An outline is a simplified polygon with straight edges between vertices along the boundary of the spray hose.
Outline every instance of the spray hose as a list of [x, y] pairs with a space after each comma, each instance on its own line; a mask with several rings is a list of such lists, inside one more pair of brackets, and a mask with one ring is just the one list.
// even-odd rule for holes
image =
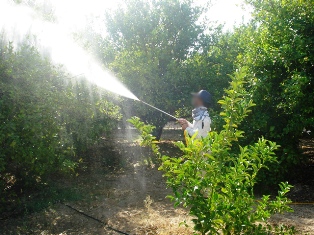
[[105, 225], [105, 229], [106, 228], [120, 234], [129, 235], [131, 235], [127, 233], [120, 230], [114, 228], [110, 226], [106, 223], [105, 222], [94, 217], [90, 215], [67, 204], [62, 202], [59, 202], [63, 205], [84, 216], [95, 221], [97, 221], [97, 222]]

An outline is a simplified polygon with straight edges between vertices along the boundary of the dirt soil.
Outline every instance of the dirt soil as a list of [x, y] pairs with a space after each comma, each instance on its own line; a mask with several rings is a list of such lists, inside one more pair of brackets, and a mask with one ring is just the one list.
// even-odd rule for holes
[[[190, 228], [183, 226], [178, 226], [180, 222], [191, 219], [186, 210], [181, 208], [174, 209], [171, 201], [165, 197], [172, 192], [166, 188], [165, 180], [157, 169], [144, 167], [139, 164], [143, 150], [135, 142], [125, 142], [118, 139], [114, 149], [100, 148], [91, 152], [90, 158], [86, 163], [86, 168], [80, 172], [78, 176], [70, 181], [65, 182], [59, 180], [61, 186], [75, 188], [83, 194], [83, 199], [76, 201], [57, 203], [39, 212], [0, 221], [0, 234], [27, 234], [50, 235], [54, 234], [65, 235], [79, 234], [94, 235], [113, 235], [122, 234], [107, 228], [107, 225], [126, 234], [149, 235], [183, 235], [193, 234]], [[314, 234], [314, 205], [297, 204], [292, 206], [294, 212], [281, 215], [275, 215], [272, 219], [272, 223], [290, 225], [295, 226], [299, 234]], [[302, 184], [303, 177], [294, 180], [297, 186], [291, 193], [293, 200], [301, 195], [314, 192], [313, 175], [309, 173], [311, 177]], [[174, 152], [172, 145], [165, 142], [163, 148], [164, 153]], [[314, 145], [313, 141], [304, 143], [308, 147], [307, 151], [312, 151]], [[311, 165], [306, 165], [301, 172], [314, 170]], [[303, 196], [302, 201], [307, 202], [311, 197]]]

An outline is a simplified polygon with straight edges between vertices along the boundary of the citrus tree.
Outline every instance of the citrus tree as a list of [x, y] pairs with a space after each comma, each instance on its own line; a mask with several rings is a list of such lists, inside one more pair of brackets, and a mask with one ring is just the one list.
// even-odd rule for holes
[[247, 134], [246, 143], [257, 140], [258, 136], [262, 135], [266, 138], [275, 141], [282, 146], [277, 153], [280, 164], [272, 165], [271, 178], [268, 173], [260, 176], [263, 181], [278, 182], [294, 166], [304, 160], [298, 146], [300, 138], [311, 137], [310, 132], [314, 127], [314, 86], [313, 77], [314, 71], [313, 67], [314, 53], [314, 33], [312, 29], [314, 22], [314, 0], [294, 0], [290, 1], [278, 0], [263, 1], [255, 0], [246, 1], [254, 7], [252, 23], [235, 31], [234, 38], [240, 38], [242, 42], [238, 46], [242, 48], [239, 52], [236, 63], [242, 65], [248, 66], [252, 79], [247, 88], [257, 106], [252, 108], [252, 112], [246, 120], [242, 123], [241, 127]]
[[[260, 170], [266, 167], [268, 162], [276, 162], [274, 151], [278, 149], [278, 145], [261, 137], [255, 144], [239, 147], [238, 140], [244, 137], [244, 133], [238, 127], [248, 114], [254, 105], [250, 95], [244, 88], [246, 71], [241, 69], [232, 76], [230, 86], [222, 100], [218, 101], [222, 107], [221, 115], [225, 123], [222, 130], [218, 132], [214, 131], [209, 133], [207, 137], [198, 140], [195, 135], [190, 138], [186, 134], [186, 143], [179, 142], [177, 145], [183, 153], [180, 157], [163, 156], [160, 170], [164, 171], [164, 175], [167, 179], [167, 185], [173, 189], [173, 195], [169, 195], [175, 206], [181, 205], [188, 208], [190, 213], [193, 217], [194, 229], [202, 234], [293, 234], [295, 230], [282, 226], [271, 226], [267, 221], [272, 214], [293, 211], [287, 204], [291, 201], [285, 197], [291, 186], [287, 183], [281, 183], [278, 195], [273, 199], [269, 196], [263, 196], [260, 200], [256, 199], [253, 191], [257, 175]], [[155, 153], [156, 149], [153, 137], [146, 133], [151, 129], [146, 127], [137, 119], [131, 120], [142, 133], [144, 143], [151, 143]]]
[[100, 136], [109, 134], [116, 126], [121, 116], [118, 107], [108, 101], [106, 96], [102, 94], [94, 87], [83, 81], [72, 81], [62, 68], [51, 64], [47, 58], [43, 58], [36, 48], [26, 43], [22, 44], [17, 50], [4, 40], [0, 40], [0, 143], [1, 147], [0, 158], [0, 211], [2, 203], [19, 202], [15, 197], [29, 190], [34, 190], [38, 186], [47, 184], [52, 177], [62, 173], [72, 173], [76, 167], [80, 159], [84, 157], [84, 151], [98, 141]]

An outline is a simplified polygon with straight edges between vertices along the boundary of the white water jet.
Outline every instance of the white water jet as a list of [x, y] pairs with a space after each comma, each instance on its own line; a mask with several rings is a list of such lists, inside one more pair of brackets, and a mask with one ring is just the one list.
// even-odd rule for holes
[[49, 55], [54, 63], [64, 65], [68, 72], [74, 75], [83, 74], [86, 79], [92, 83], [111, 92], [132, 99], [137, 100], [139, 99], [111, 74], [102, 67], [100, 63], [85, 50], [74, 41], [72, 37], [64, 27], [60, 24], [53, 23], [42, 20], [32, 8], [6, 0], [1, 0], [0, 5], [0, 29], [4, 30], [6, 40], [13, 42], [15, 46], [26, 37], [29, 35], [33, 35], [36, 40], [36, 46], [42, 53], [49, 52]]

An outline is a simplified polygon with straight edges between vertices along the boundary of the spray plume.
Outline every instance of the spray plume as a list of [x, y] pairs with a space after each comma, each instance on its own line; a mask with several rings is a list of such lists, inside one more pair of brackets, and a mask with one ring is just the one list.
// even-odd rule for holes
[[[110, 73], [102, 68], [99, 62], [88, 53], [73, 40], [66, 29], [62, 27], [62, 25], [41, 20], [37, 13], [32, 8], [4, 0], [0, 4], [0, 27], [4, 31], [6, 39], [12, 42], [16, 46], [18, 46], [18, 42], [23, 40], [26, 36], [31, 35], [35, 36], [36, 40], [36, 45], [42, 53], [48, 52], [53, 62], [55, 63], [64, 65], [71, 74], [77, 74], [84, 75], [88, 81], [100, 87], [124, 97], [139, 101], [141, 101], [132, 93]], [[174, 119], [178, 120], [176, 117], [143, 101], [140, 102], [156, 110], [165, 114]]]
[[52, 61], [55, 63], [64, 65], [70, 74], [83, 74], [89, 82], [93, 83], [100, 87], [117, 94], [131, 99], [138, 100], [138, 98], [132, 93], [110, 73], [104, 69], [102, 67], [98, 61], [94, 58], [85, 50], [76, 43], [66, 29], [60, 24], [53, 23], [42, 20], [32, 8], [19, 4], [19, 5], [7, 0], [1, 0], [0, 7], [0, 27], [4, 32], [6, 40], [13, 42], [17, 46], [17, 42], [22, 41], [27, 35], [33, 35], [36, 40], [36, 45], [44, 55], [48, 51]]

